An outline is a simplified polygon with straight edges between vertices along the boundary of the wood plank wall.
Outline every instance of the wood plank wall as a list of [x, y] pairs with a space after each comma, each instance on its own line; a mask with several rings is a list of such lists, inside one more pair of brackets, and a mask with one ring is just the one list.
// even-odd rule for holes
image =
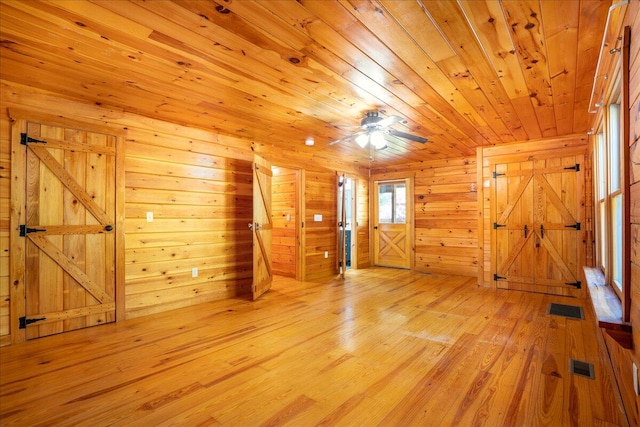
[[[631, 26], [630, 65], [630, 80], [629, 84], [630, 106], [630, 142], [630, 185], [629, 189], [631, 208], [630, 226], [631, 230], [631, 281], [630, 286], [631, 300], [630, 319], [632, 327], [634, 348], [630, 350], [624, 349], [607, 334], [603, 333], [604, 340], [610, 356], [617, 382], [619, 385], [624, 405], [628, 415], [631, 426], [640, 426], [640, 397], [636, 396], [633, 387], [632, 362], [640, 367], [640, 2], [632, 1], [627, 8], [624, 21], [620, 29], [620, 37], [625, 26]], [[603, 72], [613, 76], [613, 69], [604, 69]]]
[[278, 167], [274, 167], [272, 182], [272, 215], [273, 223], [271, 252], [272, 250], [272, 268], [274, 274], [295, 278], [296, 274], [296, 225], [298, 220], [297, 195], [297, 170]]
[[477, 174], [475, 156], [443, 160], [429, 161], [404, 165], [394, 168], [372, 169], [371, 180], [380, 180], [414, 176], [415, 260], [415, 269], [427, 272], [476, 276], [479, 263], [477, 227]]
[[[247, 226], [251, 219], [251, 163], [255, 152], [269, 160], [277, 159], [279, 165], [300, 169], [312, 167], [305, 175], [306, 214], [304, 218], [307, 233], [303, 276], [310, 280], [336, 274], [336, 172], [333, 165], [293, 149], [285, 154], [269, 151], [269, 145], [221, 135], [65, 99], [48, 92], [0, 81], [0, 249], [0, 345], [10, 344], [9, 315], [9, 279], [10, 155], [10, 124], [6, 109], [17, 108], [50, 114], [59, 114], [63, 110], [65, 116], [92, 125], [109, 125], [125, 130], [126, 208], [125, 228], [126, 266], [126, 317], [134, 317], [241, 294], [248, 291], [251, 277], [251, 234]], [[365, 176], [360, 165], [348, 170], [344, 164], [336, 163], [340, 168], [357, 177]], [[322, 222], [313, 222], [314, 213], [322, 215]], [[146, 222], [147, 212], [153, 212], [153, 222]], [[198, 277], [191, 277], [194, 266], [198, 268]], [[326, 250], [330, 257], [323, 258]]]
[[[127, 317], [134, 317], [208, 301], [223, 299], [249, 293], [252, 277], [252, 234], [247, 225], [252, 219], [252, 162], [241, 159], [230, 159], [213, 155], [215, 151], [209, 143], [178, 135], [167, 134], [130, 127], [126, 138], [126, 221], [126, 303]], [[154, 217], [152, 222], [147, 222], [146, 215], [150, 211]], [[192, 277], [192, 268], [198, 268], [197, 277]]]

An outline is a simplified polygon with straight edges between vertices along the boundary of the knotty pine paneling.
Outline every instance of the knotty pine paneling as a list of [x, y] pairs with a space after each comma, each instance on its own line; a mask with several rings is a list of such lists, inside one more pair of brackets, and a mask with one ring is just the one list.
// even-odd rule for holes
[[477, 231], [477, 174], [475, 156], [445, 160], [439, 160], [410, 164], [393, 168], [372, 169], [372, 180], [414, 176], [414, 213], [415, 225], [414, 236], [415, 258], [415, 269], [427, 272], [476, 276], [478, 268]]
[[[148, 132], [130, 127], [127, 134], [126, 169], [126, 306], [128, 318], [207, 301], [228, 298], [248, 293], [252, 278], [252, 235], [247, 225], [252, 219], [252, 173], [250, 161], [224, 158], [215, 155], [215, 146], [198, 143], [195, 149], [192, 140], [184, 136]], [[153, 213], [153, 221], [146, 220], [147, 213]], [[192, 277], [193, 268], [198, 268], [197, 277]]]
[[435, 273], [457, 272], [462, 275], [475, 276], [478, 270], [477, 231], [477, 174], [475, 156], [441, 161], [429, 162], [415, 172], [414, 196], [415, 240], [415, 267], [420, 270]]
[[298, 183], [296, 170], [278, 167], [273, 167], [272, 188], [272, 217], [273, 223], [271, 249], [272, 255], [272, 268], [274, 274], [295, 278], [297, 258], [296, 249], [296, 226], [298, 219], [297, 187]]

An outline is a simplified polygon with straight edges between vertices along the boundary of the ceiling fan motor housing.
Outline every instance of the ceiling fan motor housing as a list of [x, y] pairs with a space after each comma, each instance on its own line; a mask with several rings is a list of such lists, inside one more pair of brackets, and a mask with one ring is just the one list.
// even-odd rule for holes
[[365, 117], [362, 119], [361, 123], [361, 127], [364, 129], [370, 128], [375, 126], [376, 124], [382, 120], [379, 116], [377, 112], [373, 111], [375, 112], [367, 112]]

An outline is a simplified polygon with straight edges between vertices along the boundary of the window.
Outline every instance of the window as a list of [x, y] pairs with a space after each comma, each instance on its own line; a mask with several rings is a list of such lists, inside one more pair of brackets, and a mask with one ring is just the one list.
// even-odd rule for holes
[[398, 183], [388, 183], [379, 185], [378, 198], [379, 209], [378, 214], [380, 223], [402, 224], [406, 223], [406, 185], [403, 181]]
[[623, 289], [623, 264], [624, 260], [623, 241], [623, 187], [624, 165], [622, 161], [621, 149], [623, 142], [622, 122], [619, 89], [613, 98], [614, 102], [610, 103], [603, 113], [603, 118], [600, 130], [596, 136], [594, 153], [595, 157], [594, 183], [596, 220], [598, 224], [596, 240], [597, 249], [596, 253], [598, 264], [604, 273], [607, 283], [611, 284], [615, 291], [621, 297]]

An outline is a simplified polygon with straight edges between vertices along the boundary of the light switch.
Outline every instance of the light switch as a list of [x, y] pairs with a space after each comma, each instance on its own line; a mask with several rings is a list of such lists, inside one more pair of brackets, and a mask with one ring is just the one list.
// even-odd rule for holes
[[153, 222], [154, 219], [153, 212], [147, 212], [146, 215], [146, 221], [149, 222]]
[[321, 222], [322, 220], [322, 214], [314, 214], [314, 221], [317, 222]]

